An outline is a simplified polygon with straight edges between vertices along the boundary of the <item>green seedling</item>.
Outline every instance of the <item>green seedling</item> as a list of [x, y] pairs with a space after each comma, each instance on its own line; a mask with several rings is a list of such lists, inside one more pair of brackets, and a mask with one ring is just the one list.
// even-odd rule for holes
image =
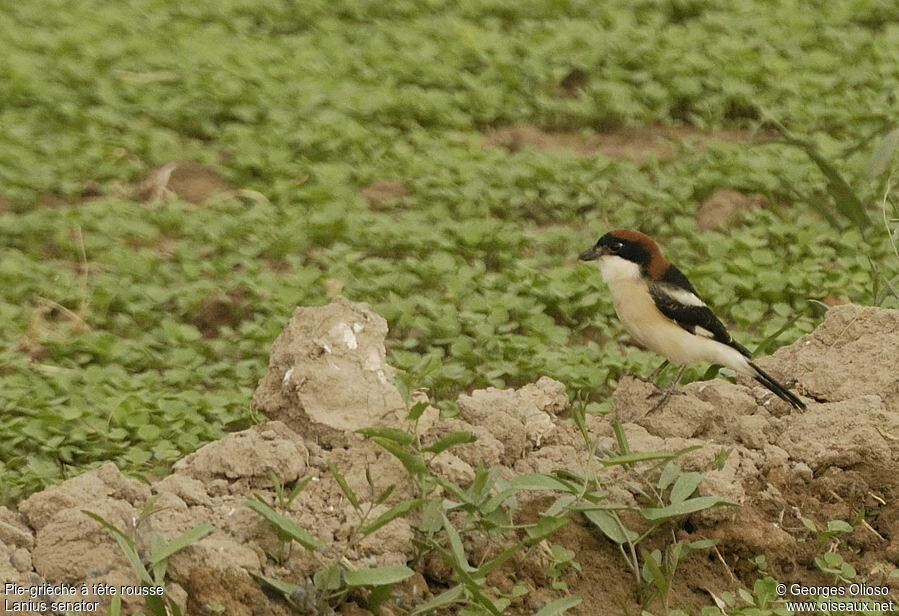
[[[141, 585], [145, 588], [165, 588], [167, 561], [171, 556], [203, 538], [213, 531], [213, 526], [205, 524], [189, 529], [168, 542], [153, 531], [149, 536], [150, 553], [142, 554], [137, 545], [136, 537], [140, 524], [158, 510], [154, 509], [155, 498], [150, 498], [147, 502], [133, 526], [126, 530], [122, 530], [107, 520], [93, 512], [82, 510], [84, 514], [97, 522], [111, 534], [118, 544]], [[148, 594], [146, 598], [147, 607], [154, 616], [181, 616], [182, 612], [179, 606], [163, 592], [162, 594]], [[110, 608], [110, 614], [121, 609], [120, 599], [115, 597]]]

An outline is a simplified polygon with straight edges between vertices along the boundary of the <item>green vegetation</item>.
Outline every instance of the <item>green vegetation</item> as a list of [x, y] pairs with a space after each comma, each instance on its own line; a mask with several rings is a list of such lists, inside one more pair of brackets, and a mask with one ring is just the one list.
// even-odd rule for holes
[[[11, 500], [104, 459], [133, 472], [162, 473], [174, 459], [250, 418], [248, 399], [265, 366], [269, 347], [297, 304], [324, 304], [334, 287], [353, 300], [367, 301], [390, 321], [390, 361], [442, 400], [473, 386], [520, 384], [547, 373], [601, 402], [624, 371], [647, 372], [653, 356], [622, 347], [623, 336], [595, 270], [574, 263], [575, 256], [610, 226], [636, 226], [665, 240], [666, 250], [750, 347], [782, 329], [777, 345], [812, 329], [827, 295], [896, 307], [896, 257], [883, 227], [896, 231], [895, 199], [883, 191], [892, 153], [886, 145], [870, 156], [895, 119], [895, 93], [899, 88], [899, 7], [874, 0], [747, 2], [557, 0], [542, 2], [480, 1], [224, 0], [177, 4], [160, 0], [86, 1], [39, 0], [8, 4], [0, 14], [0, 299], [0, 500]], [[514, 154], [484, 147], [481, 134], [494, 126], [526, 124], [583, 134], [625, 126], [688, 124], [706, 131], [771, 129], [778, 122], [802, 143], [739, 144], [723, 140], [667, 158], [638, 161], [525, 149]], [[239, 189], [201, 206], [179, 201], [140, 203], [129, 197], [144, 178], [171, 160], [210, 164]], [[762, 193], [771, 205], [749, 212], [724, 234], [696, 230], [697, 204], [720, 187]], [[404, 181], [408, 194], [371, 208], [359, 195], [360, 188], [391, 177]], [[220, 328], [204, 329], [198, 316], [211, 301], [226, 307]], [[869, 210], [869, 228], [855, 215], [846, 188]], [[846, 181], [836, 183], [820, 159]]]

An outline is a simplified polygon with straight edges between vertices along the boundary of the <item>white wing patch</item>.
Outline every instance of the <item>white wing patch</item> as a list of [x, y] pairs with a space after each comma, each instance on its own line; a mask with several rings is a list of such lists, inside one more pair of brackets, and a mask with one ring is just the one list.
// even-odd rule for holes
[[698, 325], [694, 327], [693, 334], [700, 336], [713, 339], [715, 337], [712, 332]]
[[680, 304], [687, 306], [707, 306], [697, 295], [685, 289], [669, 284], [661, 284], [657, 287], [668, 296]]

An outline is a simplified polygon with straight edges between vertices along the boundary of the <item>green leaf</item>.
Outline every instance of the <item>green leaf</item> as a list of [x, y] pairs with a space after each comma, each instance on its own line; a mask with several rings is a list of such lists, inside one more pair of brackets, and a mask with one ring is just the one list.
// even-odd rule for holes
[[685, 545], [691, 550], [701, 550], [710, 548], [718, 544], [718, 539], [704, 539], [691, 542]]
[[827, 522], [827, 531], [831, 533], [837, 534], [844, 533], [850, 533], [853, 531], [853, 527], [847, 522], [843, 520], [832, 520]]
[[464, 588], [461, 584], [452, 587], [415, 608], [410, 616], [417, 616], [423, 614], [429, 614], [437, 612], [441, 609], [449, 606], [461, 600], [464, 595]]
[[442, 526], [442, 516], [443, 510], [439, 501], [435, 499], [425, 501], [422, 507], [421, 520], [419, 530], [425, 533], [436, 533]]
[[528, 539], [527, 541], [528, 545], [532, 545], [555, 533], [567, 524], [568, 519], [556, 517], [542, 516], [535, 525], [527, 528]]
[[411, 454], [400, 447], [396, 442], [380, 437], [373, 437], [372, 441], [379, 445], [397, 458], [401, 463], [410, 475], [417, 476], [428, 474], [428, 469], [425, 463], [418, 456]]
[[336, 563], [331, 563], [313, 573], [313, 581], [315, 586], [318, 590], [323, 592], [337, 590], [343, 585], [346, 571]]
[[296, 484], [292, 489], [288, 495], [286, 499], [286, 505], [289, 506], [311, 481], [313, 476], [309, 476], [298, 482]]
[[623, 544], [635, 541], [639, 537], [638, 533], [623, 527], [611, 512], [599, 510], [591, 510], [589, 511], [584, 511], [583, 515], [594, 524], [612, 541], [619, 544]]
[[389, 584], [387, 585], [377, 586], [370, 588], [367, 599], [367, 609], [377, 614], [382, 612], [379, 611], [380, 607], [390, 600], [393, 594], [393, 585]]
[[443, 526], [446, 532], [454, 562], [454, 568], [465, 571], [470, 571], [475, 570], [468, 561], [460, 535], [448, 518], [445, 513], [441, 513], [442, 517]]
[[414, 575], [414, 571], [408, 567], [403, 565], [397, 566], [388, 566], [371, 568], [345, 572], [344, 577], [346, 584], [350, 587], [379, 586], [397, 583]]
[[658, 482], [657, 486], [660, 491], [664, 491], [678, 476], [681, 471], [681, 466], [674, 462], [669, 462], [664, 466]]
[[108, 616], [121, 616], [121, 608], [122, 600], [120, 595], [117, 592], [112, 598], [107, 615]]
[[626, 435], [619, 421], [613, 421], [612, 426], [619, 452], [623, 455], [629, 454], [630, 450]]
[[766, 577], [756, 580], [753, 586], [753, 592], [757, 600], [758, 607], [764, 609], [771, 603], [777, 600], [778, 596], [776, 590], [777, 586], [777, 582], [774, 578]]
[[263, 517], [305, 548], [309, 550], [314, 550], [321, 544], [311, 534], [291, 520], [277, 512], [264, 502], [252, 499], [245, 499], [243, 504], [263, 516]]
[[150, 567], [153, 567], [184, 548], [208, 535], [215, 529], [209, 524], [201, 524], [182, 533], [170, 542], [164, 545], [160, 550], [156, 551], [150, 555]]
[[872, 153], [871, 157], [865, 165], [866, 174], [869, 179], [873, 179], [883, 174], [889, 167], [899, 147], [899, 128], [896, 128], [883, 137]]
[[399, 502], [380, 515], [373, 521], [367, 525], [359, 529], [360, 534], [367, 536], [399, 517], [420, 506], [424, 501], [420, 499]]
[[695, 472], [688, 472], [680, 475], [677, 479], [671, 491], [670, 498], [672, 504], [682, 502], [692, 494], [698, 486], [702, 479], [702, 474]]
[[653, 521], [659, 521], [689, 514], [706, 509], [719, 506], [737, 506], [737, 504], [714, 496], [709, 496], [705, 497], [699, 497], [672, 504], [665, 507], [644, 509], [640, 510], [641, 514], [648, 520]]
[[415, 441], [415, 436], [405, 431], [399, 429], [386, 427], [369, 427], [356, 430], [355, 432], [362, 435], [370, 437], [376, 437], [392, 441], [401, 445], [412, 445]]
[[540, 609], [534, 616], [555, 616], [559, 614], [563, 614], [573, 607], [580, 605], [582, 601], [580, 597], [574, 596], [569, 596], [551, 602]]
[[384, 503], [396, 488], [396, 484], [391, 484], [386, 487], [380, 494], [378, 494], [375, 500], [375, 505], [379, 505]]
[[492, 571], [506, 562], [510, 558], [520, 551], [522, 547], [527, 544], [524, 542], [519, 542], [512, 546], [511, 546], [489, 561], [478, 568], [478, 573], [483, 576], [487, 576]]
[[482, 503], [479, 508], [483, 514], [488, 514], [493, 512], [509, 499], [515, 496], [518, 491], [518, 488], [509, 487], [498, 492]]
[[[501, 616], [501, 612], [496, 606], [482, 591], [480, 586], [471, 574], [472, 568], [464, 561], [460, 563], [444, 549], [438, 545], [433, 545], [434, 548], [454, 570], [459, 577], [463, 585], [476, 603], [485, 609], [494, 616]], [[444, 520], [448, 521], [444, 515]]]
[[331, 461], [329, 460], [327, 464], [332, 475], [335, 479], [341, 491], [346, 497], [355, 510], [359, 510], [360, 508], [358, 498], [346, 481], [344, 477], [337, 469]]
[[658, 550], [653, 550], [651, 553], [642, 548], [640, 551], [644, 564], [644, 579], [653, 583], [656, 587], [660, 596], [666, 596], [670, 581], [665, 575], [660, 566], [661, 554]]
[[422, 449], [422, 451], [432, 453], [436, 455], [450, 448], [460, 444], [476, 442], [477, 438], [472, 432], [463, 431], [451, 433], [429, 446]]
[[148, 441], [154, 441], [158, 439], [162, 433], [162, 429], [156, 425], [149, 424], [138, 427], [137, 431], [137, 435], [141, 440]]
[[[177, 609], [177, 605], [170, 601], [167, 601], [167, 598], [156, 595], [148, 595], [145, 600], [151, 612], [156, 616], [176, 616], [176, 613], [181, 611]], [[175, 609], [171, 609], [173, 605]]]
[[767, 337], [756, 346], [754, 356], [767, 355], [779, 346], [778, 340], [783, 333], [792, 329], [795, 324], [799, 319], [802, 314], [796, 313], [795, 315], [787, 319], [783, 326]]
[[637, 452], [633, 453], [600, 459], [601, 463], [606, 466], [624, 465], [653, 460], [669, 460], [678, 457], [678, 454], [674, 452]]
[[417, 421], [423, 414], [428, 407], [428, 403], [424, 401], [419, 401], [414, 404], [410, 409], [407, 415], [407, 419], [411, 421]]
[[286, 597], [291, 596], [299, 587], [296, 585], [273, 578], [250, 572], [250, 575], [255, 579], [263, 583], [281, 593]]

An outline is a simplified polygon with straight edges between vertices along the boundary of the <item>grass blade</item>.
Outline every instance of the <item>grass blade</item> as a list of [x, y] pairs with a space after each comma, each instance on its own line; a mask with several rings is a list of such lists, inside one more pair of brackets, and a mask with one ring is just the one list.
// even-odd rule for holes
[[777, 347], [777, 341], [781, 334], [792, 328], [801, 315], [797, 313], [791, 318], [787, 320], [783, 326], [762, 341], [756, 346], [754, 356], [760, 356], [767, 355]]
[[806, 154], [816, 165], [825, 177], [828, 183], [828, 189], [839, 213], [858, 228], [864, 235], [871, 225], [865, 206], [848, 183], [834, 166], [821, 155], [813, 144], [784, 134], [784, 143], [802, 149]]

